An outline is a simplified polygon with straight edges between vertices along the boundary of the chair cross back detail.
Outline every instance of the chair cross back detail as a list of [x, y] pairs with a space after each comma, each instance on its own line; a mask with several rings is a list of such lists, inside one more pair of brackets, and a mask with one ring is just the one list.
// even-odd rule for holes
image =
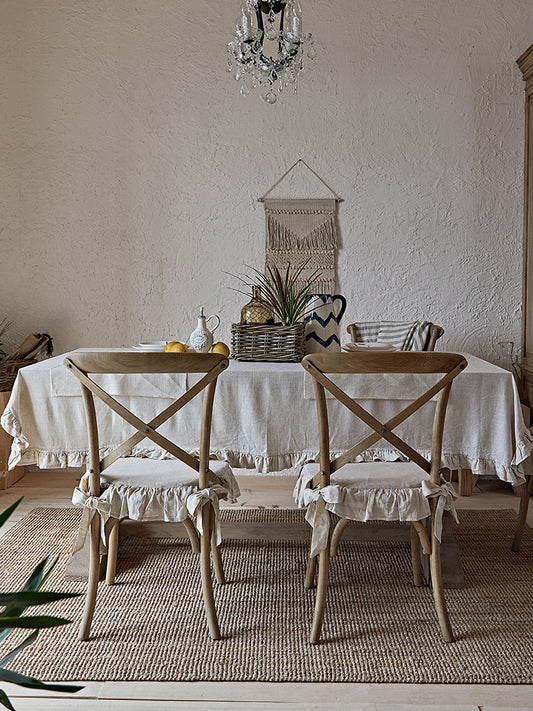
[[[218, 477], [208, 469], [209, 455], [209, 439], [213, 401], [217, 377], [228, 365], [228, 358], [218, 354], [190, 354], [111, 352], [86, 352], [67, 356], [64, 361], [65, 366], [77, 377], [80, 382], [85, 409], [89, 436], [89, 469], [91, 477], [90, 485], [91, 493], [99, 495], [100, 491], [99, 474], [114, 462], [129, 453], [133, 447], [144, 439], [148, 439], [199, 473], [201, 489], [207, 486], [207, 478], [214, 483], [220, 483]], [[90, 378], [88, 374], [142, 374], [146, 373], [206, 373], [203, 377], [149, 422], [145, 422], [116, 400], [102, 387]], [[204, 395], [200, 436], [200, 456], [195, 457], [158, 432], [157, 428], [162, 425], [196, 396], [205, 390]], [[104, 404], [121, 417], [137, 431], [103, 458], [99, 459], [98, 428], [94, 401], [94, 396], [98, 397]]]
[[[329, 476], [383, 438], [429, 474], [437, 483], [440, 478], [440, 472], [432, 471], [432, 462], [440, 463], [444, 417], [452, 381], [467, 365], [465, 358], [458, 354], [425, 352], [314, 354], [304, 358], [302, 365], [313, 378], [319, 420], [321, 460], [320, 464], [321, 472], [314, 477], [312, 486], [329, 484]], [[327, 377], [326, 373], [331, 374], [359, 374], [392, 373], [445, 374], [440, 379], [387, 422], [382, 423]], [[374, 431], [341, 455], [331, 460], [329, 454], [329, 426], [325, 390], [329, 392], [340, 402]], [[431, 461], [427, 460], [392, 431], [435, 396], [439, 395], [434, 420], [434, 432]]]

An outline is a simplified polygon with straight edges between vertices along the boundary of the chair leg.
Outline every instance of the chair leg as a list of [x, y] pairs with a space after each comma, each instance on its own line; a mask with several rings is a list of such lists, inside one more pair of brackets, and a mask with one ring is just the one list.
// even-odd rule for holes
[[511, 547], [511, 551], [518, 552], [520, 549], [521, 540], [527, 516], [529, 503], [529, 498], [528, 483], [527, 481], [515, 489], [520, 496], [520, 504], [518, 516], [516, 524], [514, 538]]
[[325, 550], [320, 553], [319, 564], [317, 592], [315, 604], [315, 608], [310, 638], [311, 644], [318, 644], [324, 617], [325, 608], [328, 583], [329, 569], [329, 545]]
[[410, 528], [411, 552], [411, 556], [413, 575], [414, 585], [417, 587], [421, 587], [425, 585], [425, 580], [422, 569], [421, 558], [421, 553], [420, 549], [421, 545], [419, 535], [415, 527], [411, 523]]
[[[306, 574], [304, 584], [305, 589], [312, 589], [315, 585], [315, 579], [317, 563], [317, 557], [311, 557], [309, 553], [308, 560], [306, 570]], [[309, 552], [311, 549], [312, 537], [313, 533], [313, 529], [311, 529], [311, 539], [309, 543]]]
[[190, 518], [186, 517], [182, 522], [185, 527], [189, 537], [191, 544], [193, 552], [200, 554], [200, 547], [198, 534], [194, 525]]
[[349, 523], [349, 519], [340, 519], [334, 529], [331, 540], [330, 547], [330, 557], [336, 557], [339, 543], [344, 530]]
[[432, 586], [435, 605], [441, 630], [443, 637], [446, 642], [453, 642], [454, 638], [448, 614], [443, 590], [440, 551], [440, 543], [432, 531], [431, 539], [432, 543], [432, 548], [430, 556], [430, 565]]
[[304, 584], [304, 587], [308, 589], [313, 588], [315, 584], [315, 576], [316, 572], [317, 556], [313, 557], [309, 556], [307, 564], [306, 573]]
[[217, 546], [216, 541], [216, 535], [214, 525], [211, 534], [211, 556], [215, 572], [216, 579], [218, 584], [223, 585], [226, 583], [223, 567], [222, 559], [221, 554], [221, 546]]
[[100, 516], [97, 512], [91, 520], [90, 533], [90, 547], [89, 570], [87, 592], [84, 610], [79, 632], [79, 639], [84, 640], [88, 639], [96, 603], [97, 589], [100, 576]]
[[108, 540], [106, 575], [105, 581], [107, 585], [112, 585], [115, 581], [117, 559], [119, 539], [119, 519], [113, 519], [109, 533]]
[[212, 639], [217, 640], [221, 638], [214, 601], [210, 562], [211, 534], [213, 511], [211, 505], [205, 505], [201, 513], [203, 534], [200, 537], [200, 564], [202, 584], [202, 591], [209, 629], [210, 635]]

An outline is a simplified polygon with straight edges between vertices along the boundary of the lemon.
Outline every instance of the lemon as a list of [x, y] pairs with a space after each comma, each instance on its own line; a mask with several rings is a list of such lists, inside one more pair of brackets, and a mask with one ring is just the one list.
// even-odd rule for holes
[[172, 341], [167, 343], [163, 350], [166, 352], [183, 353], [189, 351], [186, 345], [180, 342]]
[[211, 352], [223, 355], [227, 357], [230, 353], [230, 349], [229, 348], [225, 343], [221, 342], [216, 342], [212, 347]]

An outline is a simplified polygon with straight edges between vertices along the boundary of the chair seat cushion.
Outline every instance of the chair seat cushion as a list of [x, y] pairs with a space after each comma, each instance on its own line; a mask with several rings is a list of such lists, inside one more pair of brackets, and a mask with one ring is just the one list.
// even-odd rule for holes
[[[176, 459], [168, 459], [158, 460], [134, 457], [119, 458], [101, 474], [102, 491], [99, 500], [108, 511], [108, 515], [113, 518], [152, 521], [183, 521], [187, 516], [187, 500], [190, 495], [199, 490], [198, 474], [186, 464]], [[234, 503], [240, 493], [239, 488], [230, 466], [225, 461], [209, 461], [210, 470], [219, 477], [223, 485], [215, 488], [219, 497]], [[81, 479], [79, 488], [84, 491], [89, 491], [89, 476], [87, 472]]]
[[[383, 520], [390, 521], [415, 521], [424, 519], [430, 515], [429, 502], [422, 489], [422, 480], [429, 480], [429, 476], [419, 467], [411, 462], [372, 462], [347, 464], [332, 476], [330, 485], [321, 490], [321, 494], [327, 510], [343, 518], [359, 521]], [[303, 467], [294, 490], [294, 498], [299, 507], [305, 507], [310, 503], [313, 493], [308, 484], [320, 470], [319, 463], [309, 463]]]

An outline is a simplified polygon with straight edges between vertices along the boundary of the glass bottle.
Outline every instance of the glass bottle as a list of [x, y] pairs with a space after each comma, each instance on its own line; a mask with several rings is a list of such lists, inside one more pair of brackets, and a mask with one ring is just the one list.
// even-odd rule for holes
[[241, 309], [241, 324], [254, 325], [274, 324], [274, 319], [272, 310], [270, 309], [261, 296], [261, 290], [259, 286], [252, 286], [252, 300]]

